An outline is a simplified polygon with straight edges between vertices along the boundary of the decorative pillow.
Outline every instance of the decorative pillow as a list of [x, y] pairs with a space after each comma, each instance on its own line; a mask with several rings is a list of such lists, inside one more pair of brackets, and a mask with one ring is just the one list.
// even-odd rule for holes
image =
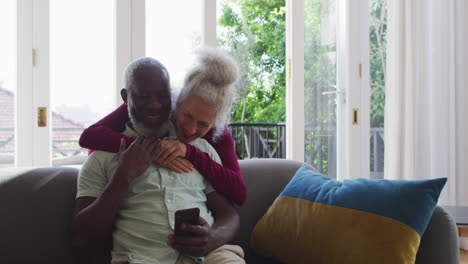
[[284, 263], [325, 263], [329, 264], [376, 263], [415, 263], [416, 254], [419, 247], [421, 237], [425, 230], [435, 208], [439, 195], [448, 179], [444, 178], [425, 180], [381, 180], [359, 179], [336, 181], [315, 172], [303, 165], [298, 171], [253, 230], [250, 240], [250, 245], [257, 254], [267, 257], [272, 257]]

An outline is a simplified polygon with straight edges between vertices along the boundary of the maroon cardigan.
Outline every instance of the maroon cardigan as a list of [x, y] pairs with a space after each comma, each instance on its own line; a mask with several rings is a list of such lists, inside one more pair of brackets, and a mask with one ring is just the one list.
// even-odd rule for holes
[[[212, 185], [217, 191], [236, 204], [241, 205], [246, 201], [247, 195], [246, 185], [242, 177], [234, 147], [234, 143], [230, 132], [226, 126], [224, 133], [214, 142], [212, 138], [214, 129], [211, 129], [203, 138], [211, 144], [220, 156], [223, 165], [221, 165], [211, 159], [207, 154], [188, 144], [186, 144], [187, 149], [185, 158], [191, 162], [194, 166]], [[94, 150], [99, 150], [111, 152], [118, 152], [121, 138], [126, 140], [127, 146], [131, 144], [135, 138], [119, 134], [125, 130], [125, 125], [129, 118], [126, 104], [123, 104], [114, 111], [82, 132], [79, 142], [80, 146], [84, 148], [90, 149], [90, 153]]]

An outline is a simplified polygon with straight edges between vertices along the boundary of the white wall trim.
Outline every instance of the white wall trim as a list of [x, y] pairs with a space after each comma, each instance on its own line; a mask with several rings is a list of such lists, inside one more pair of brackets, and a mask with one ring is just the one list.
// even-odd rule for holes
[[[369, 56], [368, 52], [369, 42], [368, 24], [368, 13], [369, 8], [367, 0], [359, 0], [359, 6], [346, 0], [340, 0], [339, 5], [340, 10], [338, 44], [339, 42], [338, 57], [338, 90], [345, 90], [346, 96], [345, 104], [338, 104], [338, 111], [337, 129], [338, 133], [338, 158], [337, 179], [342, 180], [348, 178], [369, 178], [370, 172], [370, 151], [369, 98]], [[358, 125], [353, 125], [353, 109], [358, 109]], [[362, 64], [361, 68], [362, 77], [360, 77], [359, 64]]]
[[124, 88], [123, 79], [123, 72], [128, 64], [132, 62], [135, 59], [145, 56], [145, 39], [146, 29], [145, 1], [118, 0], [116, 1], [115, 20], [116, 39], [115, 48], [116, 52], [115, 56], [116, 66], [116, 107], [124, 102], [121, 100], [120, 90]]
[[[15, 166], [50, 166], [51, 162], [51, 134], [52, 120], [50, 100], [50, 79], [49, 74], [50, 70], [49, 37], [49, 0], [19, 0], [17, 3], [17, 90], [15, 96], [16, 109], [15, 118], [15, 142], [16, 146], [15, 161]], [[46, 107], [47, 111], [47, 122], [45, 127], [38, 127], [38, 107]], [[34, 50], [34, 68], [33, 65], [33, 48]]]
[[[286, 0], [286, 68], [287, 74], [286, 87], [286, 158], [293, 160], [304, 161], [304, 147], [305, 128], [304, 111], [304, 0]], [[290, 67], [291, 77], [288, 73]], [[291, 61], [289, 66], [289, 61]]]
[[346, 137], [345, 124], [350, 120], [345, 118], [347, 105], [347, 84], [344, 77], [346, 76], [348, 70], [344, 63], [347, 59], [347, 46], [345, 45], [346, 35], [346, 27], [347, 13], [345, 9], [346, 0], [339, 0], [338, 3], [337, 48], [337, 91], [343, 92], [337, 94], [337, 119], [336, 123], [337, 131], [337, 173], [336, 180], [342, 180], [346, 177], [348, 169], [346, 159], [347, 161], [346, 148]]
[[216, 0], [203, 0], [202, 3], [202, 42], [202, 46], [211, 46], [216, 47], [217, 45], [216, 26], [217, 28], [216, 11]]
[[139, 0], [141, 1], [131, 1], [131, 27], [132, 31], [131, 33], [132, 45], [131, 43], [132, 51], [132, 61], [138, 58], [145, 56], [146, 52], [145, 50], [146, 40], [145, 35], [146, 37], [146, 24], [145, 1]]
[[359, 92], [360, 96], [360, 145], [361, 152], [360, 163], [360, 173], [359, 177], [370, 178], [370, 106], [371, 108], [370, 99], [370, 50], [369, 23], [370, 17], [369, 0], [360, 0], [360, 10], [359, 14], [360, 20], [360, 35], [359, 39], [360, 43], [360, 61], [362, 65], [362, 76], [360, 80]]
[[125, 68], [132, 60], [132, 20], [131, 22], [132, 14], [131, 10], [132, 6], [131, 1], [127, 0], [117, 0], [115, 7], [115, 35], [116, 39], [115, 44], [115, 49], [116, 53], [115, 56], [116, 65], [115, 63], [116, 75], [116, 106], [123, 103], [120, 93], [120, 89], [124, 88], [123, 79], [122, 75]]
[[15, 155], [15, 166], [20, 167], [33, 165], [33, 152], [30, 150], [33, 145], [33, 88], [32, 54], [33, 44], [33, 0], [18, 0], [17, 3], [17, 87], [14, 99], [15, 101], [15, 144], [16, 148]]
[[[50, 26], [49, 28], [50, 15], [49, 0], [33, 0], [33, 46], [36, 51], [35, 64], [33, 68], [33, 109], [32, 113], [33, 117], [33, 166], [51, 166], [52, 130], [52, 112], [50, 100], [50, 44], [49, 38]], [[47, 123], [45, 127], [38, 127], [38, 107], [46, 107], [47, 119]]]

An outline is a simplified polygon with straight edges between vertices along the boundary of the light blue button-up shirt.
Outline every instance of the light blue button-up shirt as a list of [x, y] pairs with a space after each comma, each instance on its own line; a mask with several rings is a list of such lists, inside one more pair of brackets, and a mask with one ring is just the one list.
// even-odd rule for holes
[[[116, 259], [126, 259], [131, 263], [175, 263], [180, 253], [166, 244], [168, 234], [174, 233], [174, 214], [176, 210], [196, 207], [200, 208], [200, 214], [211, 226], [214, 220], [206, 205], [206, 195], [215, 190], [204, 177], [195, 169], [188, 173], [178, 173], [152, 163], [146, 171], [131, 183], [122, 203], [117, 216], [113, 238], [113, 244], [112, 257]], [[87, 196], [96, 197], [100, 195], [116, 171], [118, 164], [117, 154], [95, 150], [88, 158], [79, 172], [77, 197]], [[221, 163], [219, 156], [211, 145], [205, 139], [195, 139], [191, 144], [209, 155], [216, 162]], [[138, 137], [137, 133], [127, 125], [124, 135]], [[175, 129], [171, 124], [169, 136], [164, 139], [175, 139], [176, 134]]]

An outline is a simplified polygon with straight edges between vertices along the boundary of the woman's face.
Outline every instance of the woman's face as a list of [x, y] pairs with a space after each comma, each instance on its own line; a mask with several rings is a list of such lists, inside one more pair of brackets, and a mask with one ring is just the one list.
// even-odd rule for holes
[[205, 103], [200, 97], [196, 96], [189, 96], [180, 106], [176, 111], [176, 124], [179, 141], [180, 140], [185, 143], [189, 143], [195, 139], [203, 136], [214, 126], [216, 115], [215, 109], [210, 105]]

